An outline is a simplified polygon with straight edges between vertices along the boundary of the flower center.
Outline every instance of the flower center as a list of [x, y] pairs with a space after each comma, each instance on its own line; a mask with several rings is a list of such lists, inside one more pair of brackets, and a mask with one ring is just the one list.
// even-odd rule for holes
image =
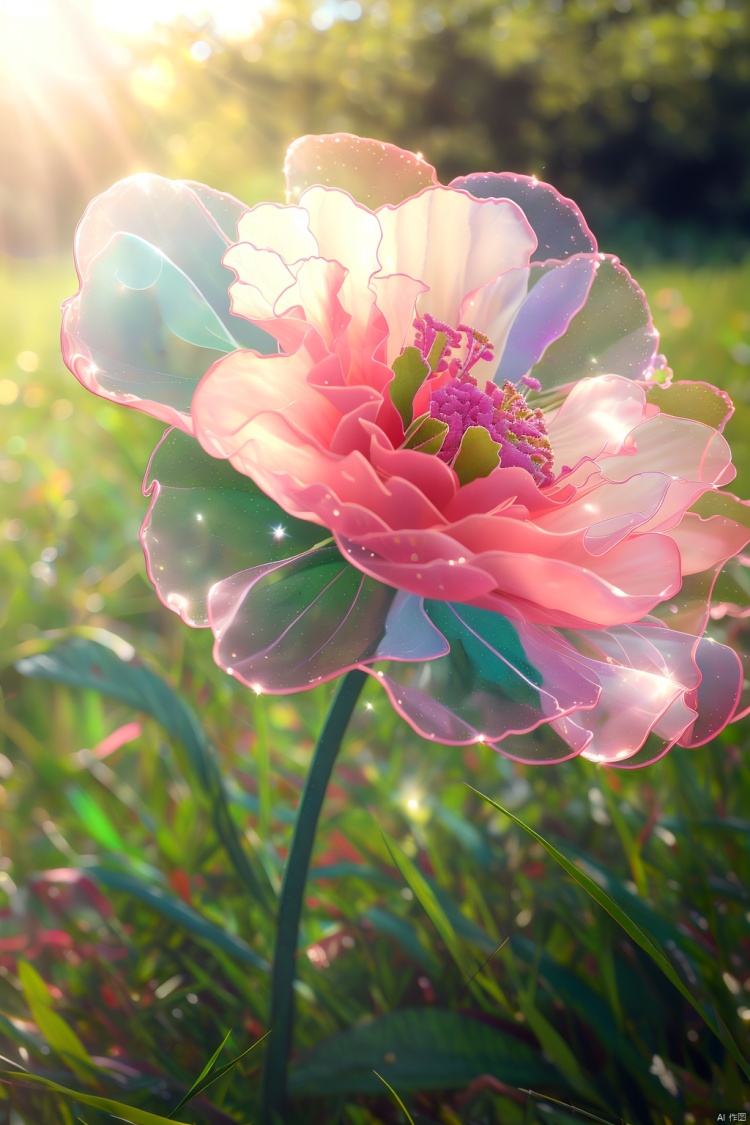
[[[499, 464], [503, 467], [518, 466], [528, 471], [540, 487], [553, 481], [553, 454], [542, 410], [529, 406], [522, 391], [507, 380], [501, 388], [488, 379], [483, 391], [470, 371], [480, 361], [494, 359], [493, 346], [485, 336], [463, 323], [456, 330], [427, 315], [414, 321], [417, 331], [416, 346], [435, 374], [448, 373], [451, 380], [432, 391], [430, 397], [430, 417], [447, 424], [448, 429], [437, 456], [446, 463], [452, 463], [458, 455], [463, 436], [470, 427], [482, 426], [499, 448]], [[540, 390], [539, 382], [531, 376], [524, 376], [522, 382], [531, 389]], [[463, 335], [467, 338], [463, 357], [451, 354], [460, 347]]]

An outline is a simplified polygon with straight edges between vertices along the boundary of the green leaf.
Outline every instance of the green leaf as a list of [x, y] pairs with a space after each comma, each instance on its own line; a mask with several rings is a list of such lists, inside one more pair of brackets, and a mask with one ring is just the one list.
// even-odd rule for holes
[[696, 420], [712, 427], [720, 429], [731, 413], [731, 404], [726, 393], [706, 383], [677, 381], [672, 383], [669, 387], [655, 386], [650, 387], [646, 395], [648, 401], [658, 406], [661, 411], [669, 415]]
[[500, 459], [500, 444], [492, 439], [488, 431], [482, 426], [470, 426], [463, 434], [458, 453], [453, 463], [453, 467], [459, 478], [462, 486], [476, 479], [486, 477], [498, 466]]
[[[101, 1097], [73, 1090], [41, 1076], [29, 1072], [3, 1069], [0, 1073], [6, 1081], [39, 1085], [74, 1101], [80, 1102], [113, 1115], [119, 1119], [129, 1122], [133, 1125], [175, 1125], [174, 1119], [164, 1117], [105, 1097]], [[188, 1125], [185, 1121], [176, 1123], [176, 1125]]]
[[413, 449], [430, 454], [437, 454], [441, 448], [448, 430], [447, 423], [425, 414], [414, 421], [405, 433], [404, 448]]
[[180, 927], [196, 940], [214, 947], [240, 963], [265, 972], [269, 971], [269, 964], [240, 938], [210, 921], [180, 899], [162, 887], [148, 883], [128, 873], [99, 866], [82, 868], [86, 875], [93, 878], [103, 886], [129, 895], [137, 899]]
[[95, 1067], [85, 1047], [74, 1031], [54, 1009], [47, 985], [37, 971], [27, 962], [20, 960], [18, 964], [18, 972], [24, 995], [30, 1009], [33, 1020], [50, 1046], [66, 1063], [79, 1079], [91, 1084]]
[[710, 1011], [694, 997], [675, 971], [657, 940], [643, 931], [600, 886], [531, 827], [490, 798], [469, 786], [476, 793], [498, 811], [505, 815], [543, 846], [556, 862], [601, 906], [612, 916], [638, 946], [648, 954], [674, 986], [696, 1011], [736, 1061], [746, 1076], [750, 1079], [750, 1063], [745, 1059], [727, 1028], [714, 1012]]
[[389, 1082], [401, 1091], [406, 1092], [463, 1088], [480, 1075], [490, 1073], [503, 1083], [560, 1087], [560, 1079], [542, 1058], [537, 1048], [509, 1031], [455, 1012], [429, 1006], [418, 1009], [402, 1009], [388, 1013], [328, 1038], [296, 1058], [290, 1070], [289, 1091], [293, 1097], [368, 1094], [382, 1093], [382, 1085], [373, 1072], [385, 1070]]
[[430, 374], [430, 368], [424, 360], [416, 347], [411, 346], [404, 349], [393, 363], [394, 377], [390, 384], [389, 393], [392, 401], [401, 416], [405, 429], [411, 424], [413, 412], [413, 401], [417, 392]]
[[266, 1039], [270, 1032], [266, 1033], [233, 1059], [215, 1070], [213, 1068], [229, 1038], [231, 1034], [231, 1028], [203, 1069], [201, 1073], [189, 1090], [172, 1112], [168, 1116], [172, 1120], [176, 1113], [186, 1104], [211, 1085], [233, 1069], [236, 1065]]
[[270, 887], [261, 884], [249, 860], [230, 812], [224, 783], [215, 753], [192, 710], [164, 680], [136, 659], [125, 661], [109, 648], [81, 637], [73, 637], [46, 651], [18, 661], [16, 667], [22, 675], [91, 690], [110, 696], [152, 716], [186, 752], [186, 763], [193, 776], [193, 791], [197, 799], [209, 805], [217, 834], [231, 860], [237, 875], [256, 899], [270, 908]]
[[93, 798], [83, 790], [74, 785], [66, 788], [66, 795], [78, 816], [84, 827], [97, 842], [107, 849], [124, 854], [129, 850], [118, 833], [114, 826]]

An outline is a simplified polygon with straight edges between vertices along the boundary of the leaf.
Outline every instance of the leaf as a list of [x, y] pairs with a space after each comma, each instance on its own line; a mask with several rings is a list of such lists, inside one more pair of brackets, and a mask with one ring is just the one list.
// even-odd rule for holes
[[653, 386], [648, 389], [646, 396], [648, 401], [658, 406], [662, 412], [675, 416], [693, 419], [720, 430], [733, 411], [731, 401], [726, 393], [706, 383], [699, 382], [680, 381], [671, 383], [669, 387]]
[[[110, 1099], [76, 1091], [36, 1074], [30, 1072], [2, 1069], [0, 1073], [7, 1081], [39, 1085], [74, 1101], [80, 1102], [110, 1114], [133, 1125], [175, 1125], [174, 1119], [168, 1118]], [[176, 1125], [189, 1125], [185, 1122], [176, 1122]]]
[[385, 1064], [389, 1082], [401, 1091], [412, 1092], [463, 1088], [480, 1075], [490, 1073], [501, 1081], [532, 1086], [560, 1085], [560, 1079], [540, 1055], [538, 1049], [507, 1031], [452, 1011], [431, 1007], [417, 1009], [403, 1009], [389, 1013], [325, 1039], [313, 1049], [298, 1056], [290, 1070], [289, 1091], [293, 1097], [368, 1094], [379, 1094], [382, 1087], [374, 1072]]
[[380, 907], [371, 906], [362, 913], [361, 920], [369, 922], [376, 931], [391, 938], [412, 961], [421, 966], [433, 975], [438, 976], [441, 970], [440, 964], [430, 951], [425, 948], [420, 940], [415, 927], [407, 920]]
[[461, 485], [465, 485], [476, 479], [487, 477], [500, 463], [500, 444], [492, 439], [488, 431], [482, 426], [470, 426], [463, 434], [458, 453], [453, 463], [453, 467], [459, 478]]
[[29, 1006], [33, 1020], [50, 1046], [82, 1081], [96, 1085], [96, 1081], [92, 1072], [96, 1069], [85, 1047], [74, 1031], [54, 1009], [48, 987], [37, 971], [27, 962], [19, 959], [18, 972], [24, 995]]
[[99, 866], [91, 866], [84, 869], [86, 875], [95, 879], [103, 886], [129, 895], [139, 900], [180, 927], [195, 939], [218, 949], [236, 961], [264, 972], [269, 972], [269, 964], [240, 938], [210, 921], [180, 899], [161, 887], [147, 883], [125, 872]]
[[182, 1107], [215, 1082], [221, 1078], [267, 1038], [271, 1031], [267, 1032], [232, 1060], [218, 1068], [214, 1072], [213, 1068], [231, 1033], [231, 1029], [227, 1033], [219, 1046], [213, 1054], [194, 1083], [172, 1112], [168, 1115], [171, 1120]]
[[66, 790], [66, 795], [84, 827], [97, 842], [109, 850], [125, 854], [129, 850], [113, 825], [93, 798], [83, 790], [75, 786], [68, 786]]
[[424, 414], [414, 421], [405, 433], [404, 448], [417, 450], [429, 454], [437, 454], [441, 448], [448, 430], [448, 423]]
[[237, 875], [254, 897], [266, 906], [270, 906], [270, 887], [261, 884], [249, 860], [230, 812], [225, 786], [215, 754], [192, 710], [163, 679], [137, 660], [124, 660], [108, 647], [80, 637], [73, 637], [46, 651], [17, 661], [17, 671], [28, 677], [66, 684], [73, 687], [92, 690], [117, 699], [153, 717], [186, 751], [187, 763], [193, 775], [193, 791], [197, 799], [210, 805], [216, 832], [231, 860]]
[[716, 1015], [708, 1010], [694, 997], [675, 971], [657, 940], [643, 931], [600, 886], [533, 829], [509, 811], [469, 785], [469, 787], [498, 811], [505, 815], [542, 845], [561, 867], [601, 906], [612, 916], [638, 946], [648, 954], [670, 981], [700, 1016], [736, 1061], [746, 1076], [750, 1079], [750, 1064], [743, 1056], [729, 1031]]
[[405, 430], [412, 423], [413, 401], [417, 392], [430, 374], [430, 368], [416, 347], [411, 346], [405, 348], [393, 363], [394, 376], [389, 387], [389, 393], [392, 401], [401, 416]]

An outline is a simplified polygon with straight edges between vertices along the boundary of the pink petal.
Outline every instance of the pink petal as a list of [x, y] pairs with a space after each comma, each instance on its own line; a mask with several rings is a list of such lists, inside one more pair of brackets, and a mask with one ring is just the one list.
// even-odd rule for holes
[[269, 203], [261, 203], [247, 211], [239, 220], [237, 226], [237, 241], [275, 252], [288, 264], [320, 254], [316, 239], [309, 229], [309, 218], [306, 209], [302, 207]]
[[[377, 213], [384, 234], [378, 252], [382, 274], [402, 273], [424, 282], [430, 290], [418, 300], [418, 308], [451, 325], [459, 324], [463, 300], [475, 290], [509, 271], [527, 265], [535, 244], [535, 238], [522, 212], [516, 205], [504, 200], [478, 201], [463, 193], [437, 186], [429, 188], [397, 207], [383, 207]], [[517, 308], [526, 292], [526, 278], [519, 269], [509, 295]]]
[[435, 171], [421, 156], [383, 142], [346, 133], [335, 133], [326, 135], [304, 136], [294, 141], [286, 153], [285, 170], [288, 199], [294, 203], [309, 186], [317, 184], [345, 190], [361, 203], [373, 208], [386, 204], [397, 204], [438, 180]]

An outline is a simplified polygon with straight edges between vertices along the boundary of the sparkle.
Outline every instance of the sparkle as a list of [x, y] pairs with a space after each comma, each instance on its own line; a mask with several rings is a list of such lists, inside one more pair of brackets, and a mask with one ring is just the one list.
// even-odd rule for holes
[[286, 534], [285, 528], [281, 525], [277, 525], [273, 530], [273, 538], [278, 542], [284, 539]]
[[196, 521], [202, 522], [203, 520], [203, 515], [199, 513], [195, 516]]

